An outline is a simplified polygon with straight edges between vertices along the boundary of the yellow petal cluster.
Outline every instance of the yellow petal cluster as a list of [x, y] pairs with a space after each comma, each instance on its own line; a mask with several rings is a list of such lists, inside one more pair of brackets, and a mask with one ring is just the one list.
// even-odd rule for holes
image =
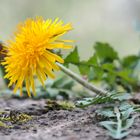
[[52, 70], [59, 70], [59, 68], [56, 64], [55, 62], [64, 63], [63, 59], [59, 56], [53, 53], [52, 52], [51, 50], [59, 48], [65, 49], [73, 47], [67, 43], [72, 41], [70, 40], [63, 40], [59, 38], [72, 29], [72, 25], [69, 23], [64, 25], [64, 23], [60, 20], [58, 18], [53, 21], [51, 19], [45, 20], [44, 21], [42, 17], [37, 17], [34, 19], [27, 19], [25, 22], [21, 23], [17, 26], [17, 30], [14, 35], [12, 39], [7, 41], [7, 55], [5, 58], [3, 63], [2, 63], [5, 67], [6, 73], [5, 78], [9, 79], [10, 81], [9, 86], [15, 84], [14, 92], [16, 92], [19, 88], [22, 94], [22, 89], [24, 81], [26, 86], [27, 92], [29, 97], [31, 97], [30, 87], [35, 95], [35, 83], [34, 78], [36, 75], [41, 82], [43, 86], [45, 81], [47, 77], [48, 76], [52, 78], [56, 77], [53, 75]]

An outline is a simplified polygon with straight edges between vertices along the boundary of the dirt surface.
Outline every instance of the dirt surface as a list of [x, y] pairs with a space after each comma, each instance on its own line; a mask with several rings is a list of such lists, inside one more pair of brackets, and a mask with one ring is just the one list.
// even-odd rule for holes
[[[47, 111], [46, 108], [46, 101], [44, 100], [35, 101], [30, 99], [23, 100], [13, 99], [6, 99], [0, 98], [0, 106], [2, 111], [17, 110], [20, 112], [23, 112], [28, 114], [32, 116], [32, 120], [29, 121], [24, 123], [15, 123], [17, 122], [12, 123], [13, 128], [6, 128], [0, 127], [0, 140], [113, 140], [107, 134], [106, 130], [99, 126], [98, 121], [95, 116], [95, 111], [97, 107], [95, 106], [85, 109], [74, 109], [73, 111], [61, 110], [53, 110]], [[140, 118], [135, 119], [135, 123], [131, 129], [132, 131], [130, 135], [123, 140], [139, 140], [140, 138]]]

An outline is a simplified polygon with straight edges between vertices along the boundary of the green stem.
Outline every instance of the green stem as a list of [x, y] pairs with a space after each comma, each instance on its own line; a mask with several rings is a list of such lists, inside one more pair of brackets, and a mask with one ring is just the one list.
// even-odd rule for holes
[[106, 95], [107, 91], [101, 89], [96, 87], [92, 84], [91, 84], [85, 80], [75, 73], [73, 72], [69, 69], [63, 66], [62, 64], [58, 63], [57, 64], [65, 74], [66, 74], [79, 83], [84, 87], [93, 92], [97, 94], [104, 95]]

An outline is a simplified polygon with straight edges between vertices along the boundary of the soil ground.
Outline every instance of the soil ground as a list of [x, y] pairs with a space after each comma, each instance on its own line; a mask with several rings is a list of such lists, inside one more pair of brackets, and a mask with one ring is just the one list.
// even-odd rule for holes
[[[26, 113], [32, 116], [32, 120], [29, 121], [24, 123], [16, 123], [16, 122], [12, 124], [13, 128], [6, 128], [0, 127], [0, 140], [112, 140], [112, 138], [107, 135], [107, 131], [103, 128], [99, 126], [98, 121], [95, 116], [95, 111], [97, 108], [97, 106], [92, 106], [88, 108], [84, 109], [74, 109], [73, 111], [61, 110], [54, 110], [46, 111], [46, 102], [44, 99], [37, 101], [29, 99], [24, 100], [0, 98], [0, 106], [1, 110], [11, 111], [12, 110], [18, 110], [18, 111]], [[131, 134], [123, 140], [140, 140], [140, 117], [135, 120], [135, 122], [131, 130]]]

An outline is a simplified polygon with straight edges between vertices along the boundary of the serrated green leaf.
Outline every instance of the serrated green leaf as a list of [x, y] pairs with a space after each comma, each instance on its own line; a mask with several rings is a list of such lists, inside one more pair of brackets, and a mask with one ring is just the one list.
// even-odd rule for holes
[[133, 125], [135, 117], [133, 117], [131, 118], [126, 120], [125, 124], [122, 128], [122, 130], [127, 130], [128, 129]]
[[125, 137], [130, 134], [130, 131], [125, 132], [119, 133], [116, 135], [116, 133], [110, 133], [109, 131], [109, 135], [114, 138], [117, 139], [121, 139]]
[[127, 68], [125, 67], [130, 68], [134, 68], [134, 67], [139, 59], [140, 59], [138, 56], [134, 55], [132, 55], [124, 57], [122, 61], [123, 67], [124, 67]]
[[85, 98], [81, 100], [76, 102], [76, 106], [78, 107], [82, 107], [81, 108], [89, 106], [93, 104], [98, 104], [110, 102], [109, 103], [116, 101], [112, 98], [112, 95], [108, 96], [110, 95], [102, 96], [97, 95], [96, 97], [92, 98]]
[[75, 48], [64, 60], [66, 65], [67, 64], [72, 63], [72, 64], [75, 63], [79, 63], [80, 60], [77, 47], [75, 47]]
[[96, 113], [99, 115], [110, 118], [113, 117], [115, 117], [114, 111], [111, 107], [109, 108], [110, 107], [106, 108], [96, 110]]
[[129, 110], [127, 109], [134, 107], [132, 105], [127, 102], [122, 102], [120, 105], [119, 109], [122, 111], [124, 111]]
[[126, 102], [122, 102], [120, 105], [119, 109], [120, 109], [122, 117], [122, 120], [125, 120], [129, 118], [130, 117], [130, 113], [131, 115], [134, 111], [134, 109], [132, 105]]
[[111, 71], [115, 69], [115, 67], [113, 63], [106, 63], [101, 66], [102, 68], [102, 69], [106, 70]]
[[111, 121], [104, 121], [100, 122], [100, 124], [101, 125], [111, 132], [111, 133], [115, 133], [117, 131], [113, 128], [115, 124], [116, 126], [117, 124], [118, 123]]
[[123, 121], [124, 120], [128, 118], [129, 118], [130, 114], [132, 114], [132, 112], [134, 112], [133, 108], [129, 108], [128, 110], [124, 111], [121, 112], [122, 116]]
[[130, 70], [131, 68], [131, 73], [129, 74], [131, 78], [135, 79], [135, 81], [134, 86], [135, 84], [134, 88], [136, 89], [140, 87], [140, 55], [138, 54], [139, 55], [134, 55], [128, 56], [124, 58], [123, 58], [122, 62], [123, 68], [124, 69]]
[[87, 64], [86, 66], [86, 62], [84, 61], [79, 62], [82, 64], [85, 64], [83, 65], [79, 65], [79, 67], [78, 67], [81, 74], [84, 75], [88, 75], [88, 74], [90, 70], [90, 68]]
[[[112, 118], [108, 118], [111, 120], [109, 121], [104, 121], [100, 122], [100, 125], [104, 126], [109, 132], [109, 135], [115, 139], [121, 139], [128, 135], [131, 132], [127, 130], [133, 125], [134, 119], [134, 118], [129, 119], [128, 117], [130, 117], [130, 113], [129, 116], [124, 119], [123, 117], [123, 119], [121, 118], [122, 112], [118, 110], [121, 108], [115, 107], [114, 110], [115, 119], [114, 116], [112, 120]], [[123, 109], [123, 110], [127, 108], [128, 107], [128, 104], [124, 104], [125, 105], [122, 105], [121, 109]], [[125, 106], [127, 105], [127, 107]]]
[[98, 65], [97, 55], [94, 54], [92, 57], [91, 56], [87, 62], [88, 65], [96, 65], [94, 66]]
[[136, 79], [135, 79], [131, 77], [132, 71], [131, 69], [124, 69], [122, 70], [117, 72], [117, 75], [126, 81], [127, 81], [132, 84], [136, 84]]
[[119, 101], [123, 101], [128, 100], [132, 98], [132, 95], [129, 93], [118, 92], [117, 94], [113, 94], [112, 98], [114, 99], [118, 99]]
[[63, 77], [58, 78], [54, 81], [50, 80], [54, 83], [50, 86], [55, 87], [63, 87], [60, 85], [64, 85], [63, 84], [66, 80], [67, 79], [64, 75]]
[[99, 58], [101, 63], [109, 62], [113, 62], [113, 60], [118, 59], [118, 55], [116, 51], [107, 43], [105, 43], [97, 42], [94, 47], [94, 48], [96, 52], [96, 54]]
[[66, 77], [63, 77], [59, 78], [56, 82], [55, 80], [52, 86], [53, 89], [53, 87], [56, 88], [69, 89], [71, 90], [74, 85], [74, 81], [70, 79], [69, 81]]
[[[130, 99], [131, 95], [130, 97], [129, 94], [125, 93], [114, 92], [111, 92], [107, 93], [107, 94], [103, 96], [103, 95], [98, 96], [100, 95], [98, 95], [93, 98], [83, 98], [83, 99], [76, 102], [76, 106], [78, 107], [82, 107], [81, 108], [89, 106], [94, 104], [98, 104], [111, 103], [118, 101], [124, 101]], [[125, 109], [126, 107], [129, 108], [131, 106], [126, 105], [128, 106], [125, 105], [127, 104], [122, 104], [121, 109]]]
[[[94, 82], [100, 82], [103, 86], [109, 90], [113, 90], [114, 89], [116, 90], [121, 89], [122, 91], [124, 90], [128, 92], [132, 92], [132, 89], [139, 89], [140, 85], [140, 61], [138, 64], [139, 58], [139, 56], [132, 55], [123, 59], [120, 59], [117, 52], [108, 44], [106, 43], [97, 42], [94, 46], [95, 50], [95, 53], [86, 61], [80, 61], [80, 60], [77, 48], [74, 49], [65, 59], [65, 65], [72, 64], [76, 65], [82, 75], [86, 75], [89, 81]], [[128, 67], [125, 65], [130, 65], [131, 67], [128, 66]], [[133, 62], [136, 60], [138, 62]]]

